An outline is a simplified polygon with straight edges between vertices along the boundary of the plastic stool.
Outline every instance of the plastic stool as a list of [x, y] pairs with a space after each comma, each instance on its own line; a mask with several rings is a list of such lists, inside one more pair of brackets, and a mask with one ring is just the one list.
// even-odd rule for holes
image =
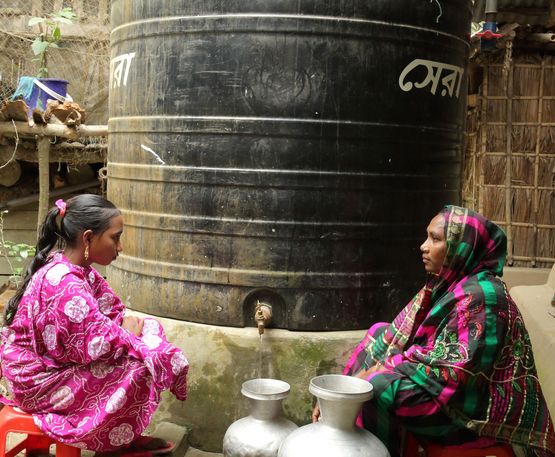
[[[32, 415], [17, 410], [9, 406], [4, 406], [0, 411], [0, 457], [13, 457], [23, 450], [25, 450], [27, 455], [29, 451], [39, 451], [48, 454], [50, 445], [55, 444], [56, 448], [56, 457], [80, 457], [81, 453], [81, 449], [57, 442], [45, 435], [35, 424]], [[25, 439], [8, 451], [6, 451], [7, 437], [9, 433], [19, 433], [28, 435]]]
[[419, 447], [422, 448], [426, 457], [513, 457], [515, 456], [510, 445], [506, 444], [499, 444], [484, 448], [466, 448], [443, 446], [416, 438], [413, 434], [407, 432], [405, 436], [405, 440], [402, 457], [421, 457], [423, 454], [419, 454]]

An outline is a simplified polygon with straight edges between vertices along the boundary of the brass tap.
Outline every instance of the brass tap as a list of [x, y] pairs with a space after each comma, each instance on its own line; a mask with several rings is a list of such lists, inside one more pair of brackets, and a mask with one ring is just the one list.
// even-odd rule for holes
[[266, 303], [258, 301], [257, 299], [254, 318], [257, 323], [258, 331], [261, 336], [264, 332], [265, 328], [270, 322], [272, 317], [272, 306]]

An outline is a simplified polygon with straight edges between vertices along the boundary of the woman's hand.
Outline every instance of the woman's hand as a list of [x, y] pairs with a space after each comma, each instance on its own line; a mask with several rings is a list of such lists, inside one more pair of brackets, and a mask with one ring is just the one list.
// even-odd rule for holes
[[134, 316], [124, 316], [121, 326], [124, 329], [128, 331], [136, 336], [140, 336], [143, 328], [144, 323], [144, 319]]
[[[367, 370], [362, 370], [355, 374], [354, 377], [365, 379], [371, 374], [377, 372], [383, 371], [384, 369], [383, 365], [378, 361], [376, 364]], [[311, 418], [313, 423], [318, 421], [320, 417], [320, 409], [317, 403], [312, 412]]]
[[313, 410], [312, 415], [312, 421], [313, 423], [318, 421], [320, 417], [320, 409], [318, 404], [317, 403]]
[[379, 372], [384, 370], [384, 367], [380, 364], [382, 363], [378, 362], [370, 368], [366, 370], [362, 370], [355, 374], [354, 377], [360, 378], [362, 379], [366, 379], [373, 373]]

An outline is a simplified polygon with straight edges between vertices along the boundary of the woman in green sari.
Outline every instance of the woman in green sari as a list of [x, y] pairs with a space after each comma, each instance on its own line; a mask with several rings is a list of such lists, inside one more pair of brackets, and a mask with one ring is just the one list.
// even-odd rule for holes
[[[521, 315], [501, 280], [506, 254], [506, 236], [500, 228], [482, 216], [470, 210], [454, 206], [446, 206], [431, 222], [427, 230], [427, 238], [421, 247], [424, 266], [428, 274], [426, 284], [390, 324], [378, 323], [371, 327], [348, 361], [344, 373], [366, 379], [374, 386], [374, 398], [363, 406], [361, 425], [375, 434], [387, 445], [393, 457], [398, 455], [401, 429], [408, 430], [418, 438], [453, 447], [453, 452], [460, 447], [486, 447], [499, 443], [509, 443], [528, 455], [547, 456], [555, 455], [555, 439], [552, 422], [538, 381], [530, 340]], [[313, 418], [317, 419], [319, 413], [316, 408]]]

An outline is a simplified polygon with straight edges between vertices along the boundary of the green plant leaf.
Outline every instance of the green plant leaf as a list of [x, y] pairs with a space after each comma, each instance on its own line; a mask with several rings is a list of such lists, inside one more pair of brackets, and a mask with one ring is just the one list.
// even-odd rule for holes
[[61, 17], [70, 20], [76, 17], [76, 15], [73, 11], [71, 7], [64, 7], [57, 13], [55, 13], [56, 17]]
[[42, 41], [38, 36], [33, 42], [31, 46], [32, 49], [35, 55], [39, 55], [43, 53], [44, 53], [51, 44], [52, 43], [50, 43], [46, 41]]
[[45, 20], [44, 18], [38, 17], [32, 17], [28, 22], [28, 26], [35, 26], [35, 25], [43, 23]]
[[53, 30], [52, 34], [52, 38], [55, 40], [53, 41], [59, 41], [61, 37], [61, 31], [59, 26], [58, 26]]
[[73, 21], [64, 17], [58, 17], [57, 19], [56, 17], [56, 22], [66, 24], [72, 24], [73, 22]]

